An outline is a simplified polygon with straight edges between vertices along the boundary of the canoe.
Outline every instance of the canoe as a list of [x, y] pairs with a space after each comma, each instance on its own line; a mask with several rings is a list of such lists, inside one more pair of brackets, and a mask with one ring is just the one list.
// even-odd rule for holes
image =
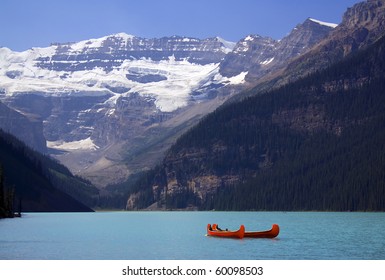
[[207, 232], [208, 236], [222, 237], [227, 238], [238, 238], [242, 239], [244, 237], [245, 229], [244, 225], [241, 225], [239, 229], [236, 231], [231, 231], [219, 230], [218, 231], [217, 226], [215, 223], [212, 227], [209, 223], [207, 226]]
[[246, 232], [244, 233], [244, 237], [255, 238], [274, 238], [277, 236], [278, 236], [280, 230], [278, 225], [277, 224], [273, 224], [271, 229], [266, 231], [252, 232]]

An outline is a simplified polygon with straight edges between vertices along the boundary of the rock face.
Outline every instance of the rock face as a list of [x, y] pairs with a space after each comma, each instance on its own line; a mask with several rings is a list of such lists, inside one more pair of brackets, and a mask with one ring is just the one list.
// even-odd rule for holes
[[12, 134], [21, 140], [29, 145], [33, 149], [42, 153], [47, 153], [46, 142], [45, 138], [43, 134], [43, 126], [42, 122], [35, 118], [30, 116], [29, 118], [18, 112], [9, 108], [0, 102], [0, 129], [8, 133]]
[[220, 73], [225, 76], [233, 76], [245, 71], [248, 72], [247, 79], [251, 80], [260, 78], [270, 72], [275, 71], [287, 65], [288, 61], [304, 53], [327, 36], [336, 26], [335, 24], [326, 23], [309, 18], [303, 23], [296, 26], [289, 35], [278, 41], [270, 38], [251, 35], [237, 43], [233, 51], [225, 57], [221, 64]]
[[368, 1], [360, 3], [351, 8], [344, 14], [343, 21], [340, 27], [342, 34], [342, 30], [351, 30], [355, 29], [357, 31], [352, 34], [352, 38], [356, 39], [355, 41], [358, 47], [366, 43], [373, 43], [378, 37], [384, 33], [385, 29], [385, 1], [381, 0], [368, 0]]
[[283, 76], [283, 83], [297, 78], [315, 70], [323, 68], [340, 60], [355, 51], [365, 47], [377, 41], [385, 32], [385, 0], [370, 0], [368, 1], [359, 3], [348, 9], [344, 15], [341, 23], [332, 31], [328, 37], [302, 56], [296, 59], [289, 64]]
[[156, 61], [168, 60], [170, 57], [174, 57], [176, 61], [182, 61], [186, 60], [191, 63], [204, 64], [216, 63], [222, 59], [231, 49], [227, 49], [223, 42], [220, 38], [212, 38], [203, 40], [177, 36], [152, 39], [141, 38], [123, 33], [120, 33], [99, 39], [88, 40], [77, 43], [57, 44], [52, 44], [55, 48], [55, 53], [50, 56], [43, 56], [36, 59], [38, 68], [47, 69], [57, 71], [67, 71], [71, 72], [76, 71], [91, 70], [97, 68], [101, 68], [107, 72], [121, 66], [122, 61], [131, 60], [149, 59]]

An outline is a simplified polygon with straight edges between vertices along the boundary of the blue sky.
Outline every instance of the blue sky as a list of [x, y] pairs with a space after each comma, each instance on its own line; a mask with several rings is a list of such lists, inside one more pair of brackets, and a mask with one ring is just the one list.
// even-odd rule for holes
[[343, 15], [347, 8], [361, 1], [357, 0], [233, 0], [226, 1], [210, 0], [85, 0], [0, 0], [0, 47], [7, 47], [16, 51], [22, 51], [32, 47], [47, 47], [53, 42], [72, 42], [101, 37], [112, 34], [122, 32], [145, 38], [157, 38], [174, 35], [204, 38], [219, 36], [227, 40], [236, 42], [250, 34], [255, 34], [280, 39], [288, 33], [298, 24], [310, 17], [323, 21], [335, 23], [340, 23]]

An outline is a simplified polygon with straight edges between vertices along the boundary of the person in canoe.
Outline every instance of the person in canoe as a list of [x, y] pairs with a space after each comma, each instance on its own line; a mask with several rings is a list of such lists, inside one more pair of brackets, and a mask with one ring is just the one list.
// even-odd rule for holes
[[225, 230], [224, 230], [220, 228], [219, 228], [218, 224], [217, 227], [216, 227], [218, 231], [228, 231], [227, 227]]

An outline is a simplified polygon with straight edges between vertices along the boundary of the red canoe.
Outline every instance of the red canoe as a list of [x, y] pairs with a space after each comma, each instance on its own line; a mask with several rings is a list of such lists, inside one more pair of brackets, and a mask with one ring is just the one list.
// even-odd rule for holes
[[271, 229], [266, 231], [252, 232], [246, 232], [244, 233], [244, 237], [255, 238], [274, 238], [277, 236], [278, 236], [280, 229], [278, 225], [277, 224], [273, 224]]
[[249, 232], [245, 231], [245, 229], [244, 225], [241, 225], [239, 230], [235, 231], [233, 231], [223, 230], [219, 229], [217, 224], [213, 224], [213, 225], [208, 224], [207, 229], [207, 234], [210, 236], [222, 237], [235, 238], [274, 238], [278, 236], [280, 229], [278, 225], [277, 224], [273, 224], [271, 229], [266, 231], [261, 231]]
[[220, 237], [231, 238], [238, 238], [242, 239], [243, 238], [245, 233], [245, 229], [244, 225], [241, 225], [238, 231], [219, 230], [218, 231], [217, 226], [215, 223], [212, 227], [209, 223], [207, 226], [207, 234], [210, 236]]

